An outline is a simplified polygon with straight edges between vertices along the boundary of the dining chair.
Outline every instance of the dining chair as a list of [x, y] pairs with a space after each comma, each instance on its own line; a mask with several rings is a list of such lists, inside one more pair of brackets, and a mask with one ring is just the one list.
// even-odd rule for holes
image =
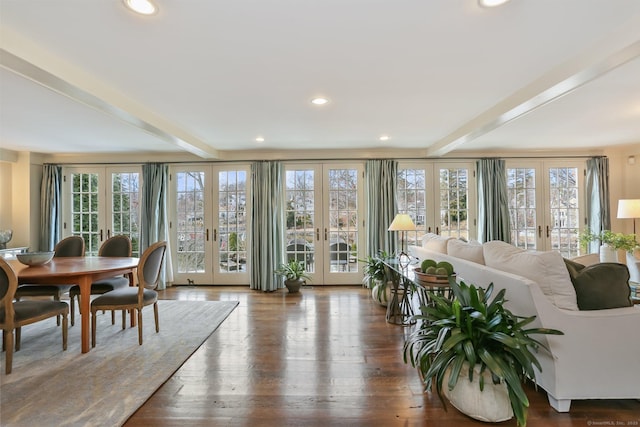
[[[25, 284], [19, 286], [15, 294], [16, 301], [20, 301], [24, 297], [35, 297], [50, 296], [56, 301], [60, 301], [62, 295], [70, 290], [73, 285], [45, 285]], [[63, 239], [57, 243], [54, 249], [54, 257], [80, 257], [85, 255], [85, 244], [84, 239], [80, 236], [70, 236]], [[60, 319], [57, 318], [58, 325], [60, 325]]]
[[[132, 245], [130, 237], [125, 235], [117, 235], [109, 238], [102, 244], [98, 252], [98, 256], [111, 257], [131, 257], [132, 253]], [[99, 295], [124, 287], [129, 286], [130, 282], [128, 277], [120, 275], [108, 278], [92, 283], [91, 288], [91, 295]], [[80, 306], [80, 287], [74, 284], [69, 290], [71, 318], [71, 325], [75, 325], [75, 298]], [[112, 311], [112, 324], [115, 324], [115, 311]]]
[[129, 286], [108, 292], [94, 299], [91, 303], [92, 348], [96, 343], [96, 313], [100, 310], [122, 310], [122, 329], [126, 328], [126, 311], [137, 311], [138, 335], [140, 346], [143, 340], [142, 308], [153, 303], [156, 333], [159, 332], [159, 325], [157, 301], [158, 295], [156, 291], [167, 246], [167, 241], [161, 241], [153, 244], [146, 249], [141, 256], [137, 269], [137, 286]]
[[15, 351], [20, 350], [21, 332], [21, 327], [30, 324], [52, 317], [62, 316], [62, 338], [63, 350], [67, 350], [67, 332], [69, 307], [65, 302], [50, 300], [40, 300], [14, 301], [14, 296], [17, 289], [17, 278], [15, 272], [5, 259], [0, 256], [0, 325], [2, 332], [3, 348], [6, 352], [5, 363], [5, 374], [11, 374], [14, 348], [14, 329], [15, 331]]

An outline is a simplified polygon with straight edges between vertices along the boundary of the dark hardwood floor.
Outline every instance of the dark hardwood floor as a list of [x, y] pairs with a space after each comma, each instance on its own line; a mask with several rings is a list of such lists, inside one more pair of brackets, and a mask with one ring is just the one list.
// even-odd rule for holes
[[[303, 288], [301, 294], [287, 294], [286, 290], [270, 293], [249, 290], [245, 287], [177, 286], [161, 292], [161, 298], [185, 300], [237, 300], [241, 304], [192, 356], [128, 421], [125, 426], [383, 426], [478, 426], [487, 424], [466, 417], [450, 406], [446, 413], [436, 395], [424, 392], [416, 371], [403, 362], [401, 350], [408, 328], [386, 323], [384, 308], [374, 303], [365, 289], [358, 287], [319, 286]], [[530, 404], [528, 426], [640, 426], [640, 402], [633, 400], [597, 401], [573, 401], [570, 413], [557, 413], [549, 406], [544, 392], [528, 386]], [[516, 426], [515, 419], [498, 425]]]

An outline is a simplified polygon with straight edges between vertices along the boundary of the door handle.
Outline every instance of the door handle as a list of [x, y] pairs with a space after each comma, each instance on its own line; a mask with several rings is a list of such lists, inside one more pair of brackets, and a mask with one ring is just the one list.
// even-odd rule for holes
[[439, 227], [436, 227], [436, 233], [434, 234], [440, 235]]
[[325, 241], [328, 240], [328, 230], [326, 227], [324, 230], [324, 239]]
[[215, 241], [217, 241], [217, 229], [214, 229], [214, 233], [212, 234], [214, 234], [213, 239]]
[[539, 224], [538, 229], [538, 235], [540, 239], [542, 236], [542, 228]]
[[316, 228], [316, 240], [319, 241], [320, 239], [320, 232], [319, 228]]
[[110, 239], [111, 235], [111, 233], [110, 229], [107, 229], [107, 239]]
[[431, 227], [430, 225], [427, 230], [429, 234], [430, 233], [431, 233], [432, 228]]
[[100, 240], [101, 241], [103, 241], [103, 231], [101, 228], [99, 232]]
[[546, 237], [549, 238], [550, 236], [550, 228], [547, 224], [546, 229]]
[[205, 235], [206, 241], [209, 241], [209, 229], [207, 229], [209, 228], [205, 229]]

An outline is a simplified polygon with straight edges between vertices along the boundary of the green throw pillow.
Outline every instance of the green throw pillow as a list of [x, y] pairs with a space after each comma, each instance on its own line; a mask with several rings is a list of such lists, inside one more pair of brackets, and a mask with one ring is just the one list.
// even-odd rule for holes
[[571, 276], [572, 280], [574, 276], [578, 274], [581, 270], [585, 268], [585, 266], [581, 264], [563, 257], [564, 261], [570, 276]]
[[632, 306], [633, 304], [630, 298], [629, 273], [627, 266], [619, 263], [599, 263], [581, 269], [573, 274], [569, 273], [577, 295], [577, 303], [580, 310], [594, 310], [615, 308]]

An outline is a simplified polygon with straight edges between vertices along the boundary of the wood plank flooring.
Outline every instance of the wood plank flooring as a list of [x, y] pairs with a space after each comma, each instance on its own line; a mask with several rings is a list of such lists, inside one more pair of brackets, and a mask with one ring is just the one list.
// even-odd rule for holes
[[[281, 290], [270, 294], [237, 286], [177, 286], [161, 292], [161, 298], [185, 300], [238, 300], [240, 304], [229, 317], [192, 356], [127, 422], [126, 426], [476, 426], [485, 424], [467, 417], [451, 407], [445, 412], [437, 396], [424, 392], [416, 371], [402, 361], [402, 344], [410, 328], [385, 323], [385, 309], [371, 300], [368, 290], [354, 286], [322, 286], [306, 287], [297, 295]], [[548, 404], [545, 393], [530, 386], [527, 390], [531, 404], [527, 426], [594, 426], [599, 425], [640, 426], [640, 402], [635, 400], [573, 401], [570, 413], [557, 413]], [[516, 426], [515, 419], [498, 425]]]

